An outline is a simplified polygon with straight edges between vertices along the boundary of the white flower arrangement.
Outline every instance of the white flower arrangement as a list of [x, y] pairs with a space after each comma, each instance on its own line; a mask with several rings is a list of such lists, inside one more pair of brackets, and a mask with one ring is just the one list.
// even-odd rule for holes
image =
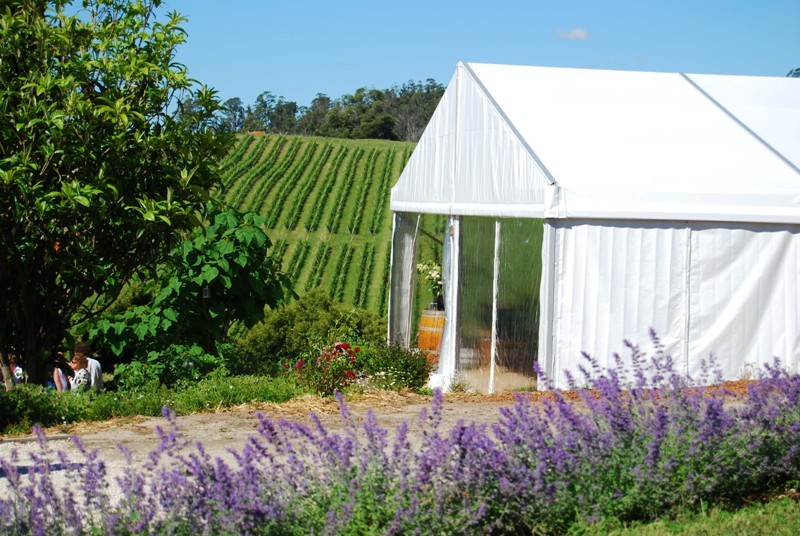
[[424, 262], [416, 265], [417, 270], [425, 280], [429, 290], [434, 298], [442, 295], [443, 282], [441, 265], [433, 262], [430, 263]]

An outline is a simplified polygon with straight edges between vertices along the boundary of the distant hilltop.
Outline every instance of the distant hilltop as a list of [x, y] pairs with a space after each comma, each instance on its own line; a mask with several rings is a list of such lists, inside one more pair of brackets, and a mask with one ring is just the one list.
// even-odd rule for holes
[[[258, 134], [290, 134], [348, 139], [377, 139], [417, 142], [445, 90], [444, 86], [429, 78], [425, 83], [412, 81], [384, 90], [362, 88], [334, 100], [323, 94], [318, 94], [309, 106], [302, 106], [267, 91], [259, 95], [253, 104], [245, 104], [238, 98], [231, 98], [224, 103], [225, 108], [220, 117], [223, 127], [233, 132]], [[183, 107], [192, 108], [193, 102], [183, 103]]]

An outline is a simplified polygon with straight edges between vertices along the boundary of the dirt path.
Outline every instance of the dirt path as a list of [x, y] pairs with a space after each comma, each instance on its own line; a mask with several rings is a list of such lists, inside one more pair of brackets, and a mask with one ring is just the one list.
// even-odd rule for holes
[[[277, 421], [283, 419], [295, 422], [311, 423], [310, 414], [315, 413], [328, 430], [335, 432], [343, 430], [344, 424], [335, 399], [306, 396], [281, 404], [262, 403], [246, 405], [210, 413], [199, 413], [177, 417], [178, 426], [193, 447], [195, 441], [201, 441], [207, 453], [213, 458], [219, 456], [229, 462], [233, 459], [227, 449], [240, 451], [250, 437], [257, 434], [257, 411]], [[69, 437], [78, 436], [89, 450], [99, 450], [99, 457], [105, 461], [109, 476], [121, 473], [128, 464], [118, 445], [125, 445], [136, 462], [142, 463], [158, 444], [156, 426], [167, 427], [167, 421], [160, 417], [128, 417], [101, 422], [76, 424], [68, 428], [56, 427], [46, 430], [52, 451], [63, 450], [74, 460], [82, 460]], [[408, 422], [410, 426], [409, 438], [413, 443], [418, 440], [417, 418], [422, 410], [431, 406], [431, 397], [411, 393], [379, 392], [355, 396], [347, 399], [347, 407], [358, 422], [371, 410], [375, 413], [379, 425], [392, 433], [401, 422]], [[497, 422], [500, 417], [500, 408], [514, 405], [515, 396], [511, 391], [494, 395], [459, 393], [445, 395], [440, 430], [448, 431], [460, 420], [488, 425]], [[14, 449], [20, 454], [18, 466], [30, 463], [28, 454], [39, 450], [38, 444], [29, 437], [0, 437], [0, 458], [8, 459]], [[726, 382], [725, 387], [731, 392], [742, 395], [747, 382]], [[540, 392], [528, 394], [534, 401], [549, 394]], [[0, 477], [0, 491], [4, 479]], [[571, 398], [575, 393], [564, 393]]]
[[[231, 460], [228, 449], [240, 450], [251, 436], [257, 434], [257, 411], [275, 420], [285, 419], [296, 422], [310, 423], [310, 413], [315, 413], [330, 431], [341, 431], [344, 425], [335, 399], [306, 396], [281, 404], [262, 403], [246, 405], [212, 412], [179, 416], [177, 420], [179, 428], [192, 445], [200, 440], [210, 456]], [[142, 462], [158, 443], [156, 427], [167, 427], [167, 422], [162, 417], [144, 417], [139, 416], [46, 429], [51, 449], [65, 451], [74, 459], [82, 459], [69, 438], [77, 435], [89, 450], [98, 450], [112, 476], [128, 465], [118, 445], [124, 445], [130, 452], [134, 460]], [[413, 442], [416, 421], [423, 408], [430, 408], [431, 397], [410, 393], [380, 392], [351, 397], [347, 401], [347, 407], [358, 422], [371, 410], [375, 413], [379, 424], [391, 432], [402, 422], [409, 422]], [[485, 395], [459, 393], [445, 395], [441, 430], [448, 430], [460, 420], [489, 424], [497, 421], [500, 416], [499, 408], [514, 405], [514, 394]], [[20, 465], [24, 466], [28, 459], [28, 453], [38, 451], [39, 447], [31, 436], [0, 438], [0, 458], [8, 458], [15, 448], [20, 454]]]

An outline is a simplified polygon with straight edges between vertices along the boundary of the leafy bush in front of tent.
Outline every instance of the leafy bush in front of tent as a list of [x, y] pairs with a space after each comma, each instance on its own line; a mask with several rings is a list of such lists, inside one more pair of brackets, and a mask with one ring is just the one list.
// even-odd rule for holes
[[381, 344], [379, 345], [368, 345], [361, 348], [362, 369], [364, 376], [364, 383], [367, 388], [390, 390], [410, 389], [415, 391], [423, 388], [427, 383], [433, 367], [426, 354], [415, 348], [408, 349], [395, 344]]
[[295, 363], [301, 357], [318, 352], [320, 348], [333, 339], [360, 344], [378, 343], [384, 340], [386, 332], [385, 321], [380, 319], [374, 312], [335, 302], [324, 289], [318, 288], [307, 293], [291, 304], [278, 307], [268, 312], [263, 321], [255, 325], [246, 335], [236, 342], [228, 362], [231, 372], [235, 374], [265, 374], [276, 375], [281, 373], [285, 361]]
[[333, 331], [327, 343], [304, 354], [296, 360], [282, 362], [282, 367], [285, 374], [310, 392], [325, 396], [333, 395], [335, 391], [344, 391], [353, 386], [360, 390], [368, 390], [372, 389], [397, 391], [407, 389], [418, 391], [425, 386], [432, 370], [432, 365], [425, 354], [417, 349], [407, 349], [395, 344], [371, 343], [364, 346], [354, 346], [347, 342], [348, 336], [338, 337]]
[[328, 343], [318, 351], [304, 356], [295, 362], [284, 361], [285, 373], [300, 385], [311, 392], [323, 396], [332, 395], [337, 391], [343, 391], [358, 380], [363, 366], [359, 354], [361, 348], [352, 346], [345, 342]]

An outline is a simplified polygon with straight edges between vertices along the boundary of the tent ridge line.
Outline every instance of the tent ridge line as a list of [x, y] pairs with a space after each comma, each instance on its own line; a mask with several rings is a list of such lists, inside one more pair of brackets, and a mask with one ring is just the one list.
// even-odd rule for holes
[[[466, 64], [463, 62], [459, 62], [457, 66], [457, 75], [455, 78], [455, 101], [456, 103], [453, 120], [454, 124], [454, 137], [457, 148], [459, 141], [459, 123], [460, 117], [459, 110], [459, 106], [461, 95], [461, 77], [458, 69]], [[450, 208], [447, 213], [452, 214], [452, 205], [456, 195], [456, 176], [458, 168], [458, 158], [453, 150], [452, 155], [450, 178]]]
[[467, 62], [460, 62], [464, 67], [466, 71], [477, 85], [485, 97], [506, 124], [514, 134], [517, 139], [522, 145], [543, 173], [546, 179], [550, 185], [557, 185], [557, 182], [549, 170], [530, 146], [504, 112], [479, 78], [475, 73]]
[[678, 74], [707, 99], [749, 134], [758, 141], [766, 148], [797, 173], [800, 174], [800, 168], [797, 166], [763, 138], [760, 136], [727, 108], [707, 92], [697, 83], [686, 74], [682, 72]]

